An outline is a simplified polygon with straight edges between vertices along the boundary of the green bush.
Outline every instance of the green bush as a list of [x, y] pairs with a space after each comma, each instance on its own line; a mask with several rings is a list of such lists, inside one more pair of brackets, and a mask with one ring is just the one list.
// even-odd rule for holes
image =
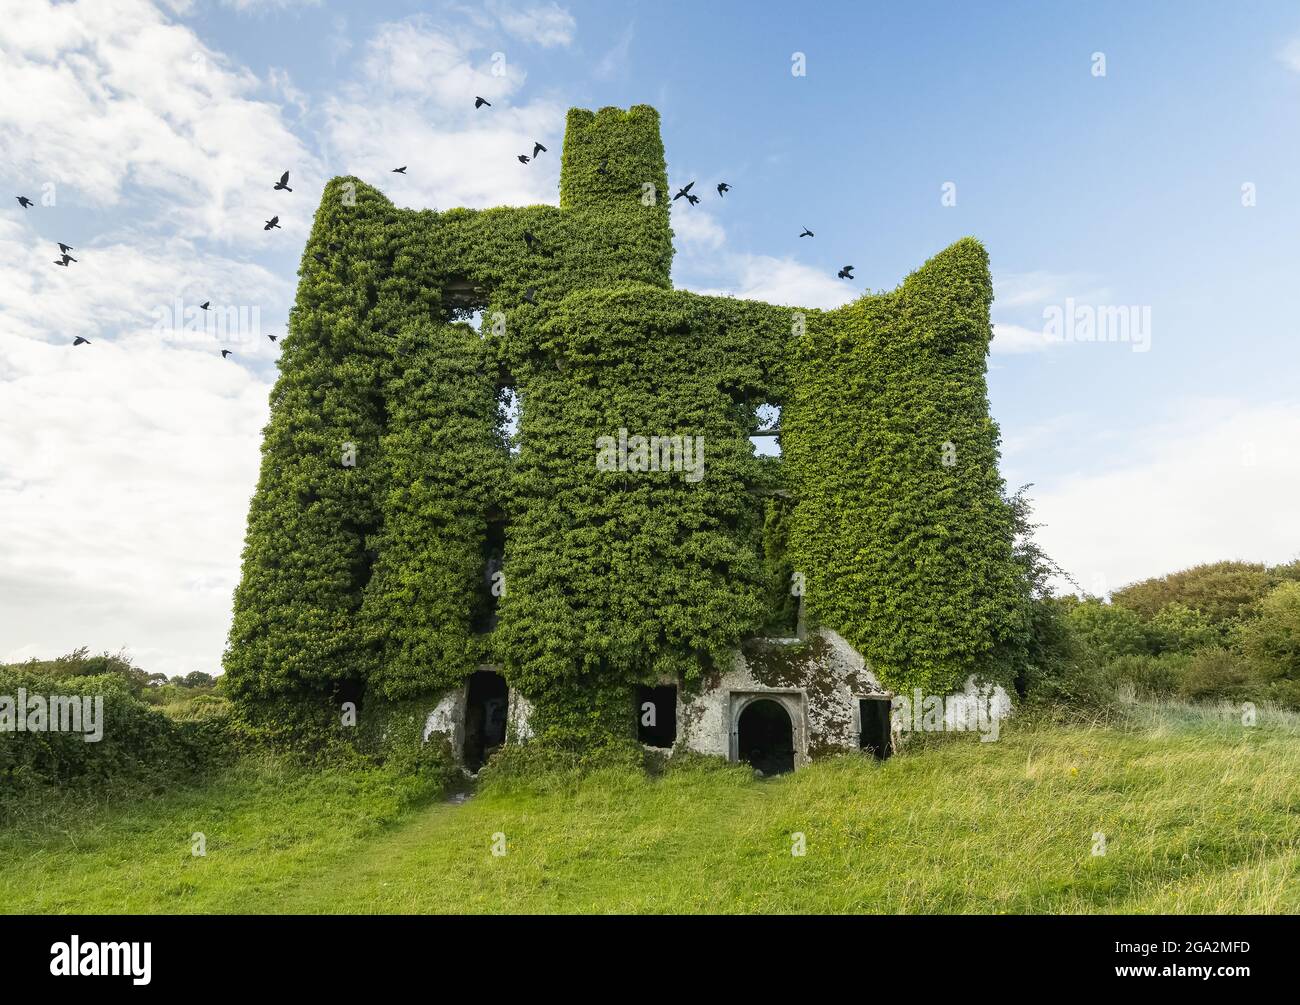
[[1259, 700], [1262, 696], [1259, 677], [1248, 663], [1238, 654], [1225, 647], [1206, 647], [1193, 655], [1182, 673], [1179, 685], [1179, 696], [1189, 700]]
[[45, 787], [133, 783], [157, 789], [226, 763], [235, 752], [222, 715], [178, 723], [133, 696], [129, 686], [118, 675], [72, 676], [55, 681], [45, 674], [9, 668], [0, 670], [0, 695], [16, 699], [20, 689], [31, 695], [103, 697], [102, 739], [88, 743], [82, 733], [52, 731], [32, 732], [0, 731], [0, 796], [14, 799], [29, 798]]
[[1146, 624], [1149, 650], [1155, 654], [1173, 652], [1185, 654], [1223, 641], [1223, 630], [1201, 612], [1176, 601], [1162, 606]]
[[1224, 561], [1200, 565], [1165, 576], [1148, 579], [1114, 591], [1110, 597], [1115, 605], [1132, 610], [1146, 620], [1154, 619], [1165, 606], [1175, 603], [1199, 613], [1212, 625], [1226, 631], [1232, 623], [1252, 616], [1259, 602], [1280, 582], [1300, 580], [1300, 562], [1289, 565], [1270, 567], [1261, 563]]
[[1238, 632], [1238, 640], [1246, 660], [1263, 685], [1268, 698], [1286, 706], [1300, 708], [1300, 582], [1288, 581], [1278, 586], [1259, 602], [1259, 616], [1244, 624]]
[[1121, 656], [1141, 656], [1149, 653], [1146, 629], [1140, 616], [1129, 609], [1106, 603], [1096, 598], [1089, 598], [1070, 607], [1068, 617], [1071, 626], [1095, 662], [1102, 666]]
[[1127, 685], [1133, 686], [1135, 697], [1156, 699], [1167, 698], [1180, 692], [1187, 668], [1193, 657], [1191, 653], [1175, 652], [1170, 651], [1157, 656], [1146, 654], [1134, 654], [1118, 656], [1103, 666], [1104, 675], [1110, 687], [1117, 690]]

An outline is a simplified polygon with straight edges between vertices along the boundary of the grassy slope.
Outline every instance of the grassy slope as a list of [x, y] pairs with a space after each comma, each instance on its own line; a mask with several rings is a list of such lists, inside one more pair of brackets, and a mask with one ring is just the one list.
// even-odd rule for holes
[[[1295, 725], [1244, 729], [1195, 717], [1181, 722], [1167, 710], [1134, 730], [1074, 729], [1007, 732], [999, 743], [980, 744], [971, 738], [936, 744], [878, 765], [848, 758], [823, 762], [779, 781], [753, 782], [737, 767], [692, 767], [653, 781], [611, 774], [545, 789], [498, 785], [462, 805], [423, 803], [378, 772], [307, 777], [247, 771], [203, 789], [101, 812], [54, 835], [47, 828], [0, 834], [0, 906], [9, 911], [483, 912], [514, 911], [1257, 912], [1300, 911], [1300, 732]], [[190, 833], [208, 834], [208, 857], [190, 857]], [[506, 834], [508, 855], [493, 858], [489, 850], [494, 832]], [[807, 835], [807, 855], [791, 856], [791, 832]], [[1094, 830], [1107, 834], [1107, 856], [1091, 855]]]

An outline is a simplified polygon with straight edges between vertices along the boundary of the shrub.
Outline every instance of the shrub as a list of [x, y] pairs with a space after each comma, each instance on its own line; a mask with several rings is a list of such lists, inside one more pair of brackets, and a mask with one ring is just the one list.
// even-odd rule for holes
[[119, 675], [73, 676], [54, 681], [47, 675], [12, 669], [0, 669], [0, 695], [16, 699], [20, 689], [31, 695], [103, 696], [102, 739], [88, 743], [82, 733], [52, 731], [34, 732], [0, 731], [0, 797], [24, 798], [46, 786], [68, 786], [128, 782], [156, 789], [228, 762], [234, 751], [222, 715], [178, 723], [135, 697]]
[[1225, 561], [1200, 565], [1161, 577], [1151, 578], [1112, 592], [1112, 603], [1133, 611], [1145, 619], [1152, 619], [1167, 605], [1176, 603], [1203, 614], [1209, 623], [1226, 630], [1230, 623], [1251, 616], [1258, 603], [1275, 586], [1284, 581], [1300, 578], [1300, 564], [1272, 567], [1259, 563]]
[[1096, 665], [1105, 665], [1122, 656], [1139, 656], [1148, 654], [1147, 632], [1140, 616], [1130, 609], [1102, 602], [1094, 597], [1073, 605], [1067, 614], [1070, 624]]
[[1200, 648], [1225, 641], [1222, 626], [1217, 626], [1204, 614], [1179, 602], [1172, 602], [1160, 608], [1147, 624], [1148, 646], [1153, 654], [1176, 652], [1189, 654]]
[[1116, 690], [1130, 684], [1134, 689], [1135, 696], [1141, 698], [1167, 698], [1179, 692], [1186, 669], [1192, 658], [1190, 653], [1168, 652], [1157, 656], [1145, 654], [1119, 656], [1101, 668], [1109, 687]]
[[1239, 654], [1223, 647], [1216, 646], [1202, 649], [1191, 657], [1180, 681], [1179, 692], [1181, 697], [1191, 700], [1233, 700], [1258, 699], [1262, 697], [1259, 677]]
[[1300, 707], [1300, 582], [1287, 582], [1278, 586], [1259, 603], [1259, 616], [1241, 627], [1238, 636], [1243, 653], [1254, 673], [1263, 681], [1270, 696], [1275, 700], [1293, 707]]

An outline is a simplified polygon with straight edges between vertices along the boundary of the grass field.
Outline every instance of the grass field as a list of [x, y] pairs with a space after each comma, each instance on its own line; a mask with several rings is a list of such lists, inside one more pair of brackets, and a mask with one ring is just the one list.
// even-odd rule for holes
[[[245, 764], [203, 787], [125, 805], [88, 805], [78, 814], [66, 807], [0, 831], [0, 909], [9, 912], [965, 912], [1300, 912], [1300, 725], [1295, 718], [1262, 713], [1258, 727], [1246, 729], [1227, 711], [1145, 706], [1120, 727], [1008, 728], [996, 744], [963, 737], [931, 742], [879, 764], [855, 758], [832, 759], [776, 780], [755, 781], [741, 768], [697, 761], [654, 779], [619, 773], [494, 783], [461, 804], [434, 799], [417, 784], [373, 769], [304, 775], [274, 764]], [[206, 856], [191, 855], [193, 833], [206, 835]], [[796, 832], [805, 837], [806, 855], [791, 854]], [[505, 855], [492, 855], [494, 835], [504, 835]], [[1105, 834], [1106, 854], [1093, 855], [1097, 832]]]

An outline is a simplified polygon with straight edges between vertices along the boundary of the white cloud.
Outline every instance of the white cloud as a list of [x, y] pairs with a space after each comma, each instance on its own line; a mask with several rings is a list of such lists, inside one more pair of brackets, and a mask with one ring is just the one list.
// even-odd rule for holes
[[696, 288], [698, 292], [714, 295], [728, 295], [785, 306], [829, 309], [840, 306], [862, 295], [862, 290], [812, 267], [791, 259], [745, 253], [730, 253], [723, 258], [721, 265], [731, 273], [730, 281], [723, 285], [710, 288]]
[[140, 336], [122, 343], [105, 340], [75, 349], [0, 333], [0, 357], [6, 361], [0, 385], [0, 525], [7, 527], [4, 560], [0, 565], [0, 653], [48, 656], [88, 644], [94, 651], [128, 646], [146, 668], [170, 674], [216, 670], [228, 624], [249, 497], [256, 479], [260, 431], [267, 415], [268, 384], [245, 368], [223, 360], [210, 349], [167, 346]]
[[1289, 41], [1279, 53], [1279, 58], [1289, 66], [1293, 71], [1300, 72], [1300, 37]]
[[1124, 460], [1098, 471], [1075, 474], [1032, 490], [1037, 518], [1046, 525], [1037, 533], [1040, 543], [1084, 588], [1096, 592], [1204, 562], [1231, 559], [1280, 562], [1300, 556], [1300, 522], [1296, 518], [1300, 487], [1300, 445], [1294, 435], [1300, 427], [1300, 400], [1256, 405], [1248, 402], [1193, 401], [1164, 427], [1144, 430], [1130, 438]]
[[285, 10], [320, 6], [321, 0], [221, 0], [222, 5], [241, 13], [256, 12], [264, 12], [270, 10]]
[[[566, 106], [544, 98], [516, 105], [509, 100], [522, 86], [526, 76], [517, 61], [506, 63], [504, 76], [493, 75], [491, 36], [440, 27], [425, 15], [381, 26], [366, 45], [359, 76], [345, 85], [325, 106], [327, 141], [337, 168], [370, 180], [398, 204], [421, 208], [480, 207], [558, 202], [559, 160]], [[532, 155], [535, 140], [550, 148], [528, 165], [517, 161], [518, 154]], [[492, 102], [491, 108], [474, 109], [474, 98], [480, 95]], [[407, 175], [394, 175], [391, 169], [406, 164]]]
[[493, 1], [488, 7], [507, 31], [522, 40], [546, 47], [567, 45], [572, 41], [577, 23], [569, 12], [555, 3], [526, 7], [517, 7]]
[[592, 71], [594, 77], [601, 80], [607, 80], [612, 79], [624, 73], [628, 67], [631, 45], [634, 37], [635, 25], [631, 21], [626, 27], [615, 44], [597, 61]]
[[[53, 4], [43, 0], [0, 0], [0, 145], [6, 149], [6, 173], [30, 187], [55, 182], [61, 199], [101, 207], [129, 204], [132, 211], [180, 235], [271, 246], [282, 234], [265, 235], [260, 225], [272, 215], [281, 215], [284, 235], [302, 236], [310, 225], [310, 212], [286, 212], [284, 193], [274, 193], [271, 185], [285, 168], [295, 170], [303, 206], [322, 180], [320, 167], [284, 123], [278, 106], [255, 96], [263, 84], [255, 76], [204, 45], [187, 26], [172, 23], [146, 0]], [[166, 220], [157, 221], [158, 199], [165, 200]]]
[[991, 351], [996, 354], [1018, 354], [1043, 351], [1054, 345], [1062, 344], [1061, 340], [1053, 338], [1044, 331], [1021, 326], [1002, 323], [993, 323], [994, 337], [991, 344]]
[[[177, 300], [190, 307], [209, 300], [215, 309], [244, 308], [248, 316], [258, 313], [266, 326], [286, 316], [293, 289], [292, 279], [277, 275], [257, 264], [238, 261], [207, 253], [185, 238], [124, 234], [75, 245], [76, 263], [65, 269], [52, 264], [59, 251], [49, 238], [39, 238], [25, 221], [0, 220], [0, 271], [10, 278], [2, 294], [7, 331], [13, 335], [65, 344], [78, 334], [92, 339], [111, 334], [174, 342], [174, 333], [155, 332], [156, 324], [175, 314]], [[6, 376], [0, 361], [0, 381]], [[259, 341], [254, 351], [265, 350]]]
[[721, 247], [726, 241], [725, 229], [711, 213], [689, 207], [678, 210], [675, 203], [671, 216], [671, 224], [676, 238], [687, 248], [713, 250]]

